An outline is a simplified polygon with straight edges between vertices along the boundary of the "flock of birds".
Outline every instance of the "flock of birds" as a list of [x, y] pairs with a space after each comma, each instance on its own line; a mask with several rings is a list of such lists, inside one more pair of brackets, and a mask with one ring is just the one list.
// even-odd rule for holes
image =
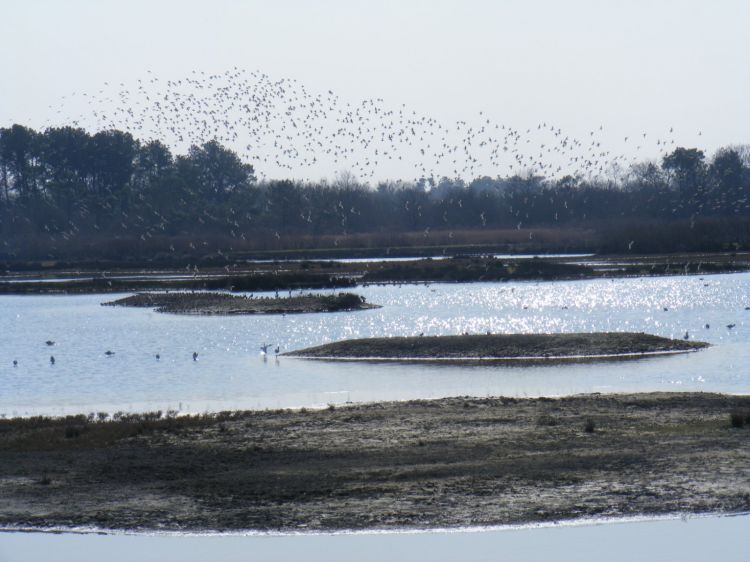
[[[267, 344], [264, 342], [260, 347], [261, 355], [265, 359], [272, 344]], [[110, 357], [115, 355], [115, 351], [108, 350], [104, 352], [104, 356]], [[55, 346], [56, 342], [52, 340], [47, 340], [45, 343], [48, 347]], [[199, 354], [195, 350], [192, 354], [192, 360], [197, 362]], [[50, 365], [55, 365], [56, 361], [54, 355], [50, 355], [49, 361]], [[275, 355], [278, 356], [280, 352], [280, 347], [278, 344], [274, 350]], [[12, 360], [13, 367], [18, 367], [19, 363], [17, 359]], [[161, 358], [161, 355], [157, 353], [153, 356], [158, 362]]]
[[442, 177], [471, 179], [483, 175], [539, 174], [550, 178], [570, 175], [590, 178], [621, 173], [637, 158], [664, 154], [676, 146], [673, 126], [656, 136], [643, 132], [616, 139], [621, 146], [634, 146], [629, 157], [607, 147], [603, 124], [576, 136], [545, 120], [522, 128], [498, 121], [482, 110], [467, 119], [447, 123], [401, 104], [391, 105], [381, 97], [348, 103], [331, 90], [314, 93], [296, 79], [274, 78], [263, 72], [235, 68], [215, 75], [197, 71], [177, 80], [164, 80], [150, 72], [133, 85], [106, 83], [96, 92], [75, 92], [63, 97], [59, 105], [50, 106], [51, 117], [46, 125], [73, 125], [92, 130], [120, 129], [143, 141], [158, 140], [182, 152], [213, 139], [236, 151], [244, 160], [253, 164], [262, 180], [270, 176], [315, 181], [337, 170], [366, 182], [384, 178], [384, 174], [399, 174], [402, 179], [436, 181]]
[[[265, 360], [269, 354], [269, 351], [273, 344], [264, 343], [260, 347], [260, 354], [263, 358]], [[280, 351], [280, 346], [277, 344], [273, 350], [274, 355], [278, 358]], [[192, 360], [197, 362], [199, 354], [195, 350], [192, 354]], [[110, 357], [115, 355], [114, 351], [108, 350], [104, 352], [105, 356]], [[48, 340], [44, 343], [50, 347], [56, 345], [56, 342], [52, 340]], [[50, 364], [53, 365], [57, 362], [53, 354], [51, 355], [49, 359]], [[731, 323], [726, 325], [727, 329], [731, 330], [735, 328], [736, 323]], [[684, 341], [690, 339], [689, 331], [686, 331], [683, 337]], [[19, 363], [17, 359], [12, 360], [13, 367], [18, 367]], [[157, 353], [153, 356], [158, 362], [161, 358], [161, 355]], [[705, 329], [710, 329], [710, 324], [706, 323], [704, 326]], [[669, 307], [663, 307], [663, 311], [669, 311]], [[746, 311], [750, 310], [750, 306], [744, 308]], [[425, 334], [420, 332], [419, 336], [423, 336]], [[487, 331], [487, 335], [491, 334]], [[463, 335], [469, 335], [467, 333]]]

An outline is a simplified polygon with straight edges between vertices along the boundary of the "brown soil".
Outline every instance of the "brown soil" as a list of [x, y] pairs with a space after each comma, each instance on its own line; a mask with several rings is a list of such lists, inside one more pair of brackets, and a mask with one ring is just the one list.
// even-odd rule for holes
[[704, 342], [677, 340], [641, 333], [610, 332], [606, 333], [539, 334], [503, 334], [444, 336], [374, 338], [347, 340], [289, 352], [285, 355], [322, 359], [380, 359], [431, 360], [441, 359], [452, 360], [480, 360], [527, 358], [561, 358], [565, 357], [635, 355], [647, 353], [662, 353], [680, 351], [696, 351], [709, 345]]
[[602, 516], [706, 512], [737, 512], [750, 510], [750, 397], [683, 393], [676, 394], [588, 395], [557, 399], [467, 398], [348, 406], [319, 411], [266, 411], [166, 419], [133, 417], [114, 422], [87, 421], [85, 417], [52, 420], [28, 419], [0, 420], [0, 524], [33, 527], [91, 525], [104, 528], [198, 530], [285, 529], [321, 530], [510, 524]]
[[349, 293], [341, 293], [334, 295], [311, 294], [278, 298], [262, 297], [257, 298], [220, 293], [196, 292], [174, 292], [172, 293], [141, 293], [113, 301], [101, 303], [105, 306], [117, 306], [154, 308], [159, 312], [204, 315], [270, 314], [293, 313], [334, 312], [378, 308], [380, 306], [366, 303], [363, 297]]

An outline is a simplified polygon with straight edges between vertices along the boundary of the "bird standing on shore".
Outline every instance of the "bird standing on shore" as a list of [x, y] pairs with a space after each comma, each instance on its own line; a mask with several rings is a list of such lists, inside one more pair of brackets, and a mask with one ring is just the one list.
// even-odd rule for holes
[[193, 352], [192, 356], [193, 360], [193, 361], [197, 361], [198, 355], [198, 353], [197, 352]]
[[54, 356], [50, 356], [50, 364], [53, 365], [55, 364], [55, 360]]

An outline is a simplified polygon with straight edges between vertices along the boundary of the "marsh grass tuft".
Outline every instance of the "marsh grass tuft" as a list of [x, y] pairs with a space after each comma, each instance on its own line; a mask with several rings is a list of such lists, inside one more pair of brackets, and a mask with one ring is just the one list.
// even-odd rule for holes
[[541, 414], [537, 419], [536, 425], [546, 427], [551, 427], [559, 425], [559, 420], [552, 416], [548, 414]]

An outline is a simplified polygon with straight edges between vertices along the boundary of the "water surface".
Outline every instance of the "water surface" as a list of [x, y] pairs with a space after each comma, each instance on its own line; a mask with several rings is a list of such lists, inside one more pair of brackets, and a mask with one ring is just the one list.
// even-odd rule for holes
[[[125, 295], [0, 296], [0, 415], [60, 414], [99, 411], [174, 409], [189, 412], [240, 408], [319, 407], [332, 403], [470, 395], [553, 396], [585, 392], [608, 392], [697, 390], [750, 394], [750, 287], [750, 272], [723, 275], [576, 281], [366, 286], [356, 288], [370, 302], [382, 304], [384, 308], [348, 313], [261, 316], [203, 317], [162, 314], [143, 308], [102, 307], [99, 303]], [[641, 331], [668, 337], [688, 336], [715, 344], [700, 353], [614, 362], [524, 366], [515, 365], [353, 364], [260, 356], [259, 348], [264, 341], [285, 351], [352, 337], [486, 333], [548, 332]]]
[[410, 533], [263, 535], [244, 536], [112, 535], [29, 533], [0, 533], [0, 560], [18, 562], [70, 562], [117, 561], [163, 562], [168, 559], [183, 562], [203, 562], [207, 560], [238, 561], [259, 560], [266, 561], [384, 562], [420, 561], [513, 562], [551, 560], [558, 562], [612, 562], [657, 561], [704, 562], [714, 560], [725, 562], [747, 562], [750, 549], [750, 515], [596, 524], [476, 531]]

